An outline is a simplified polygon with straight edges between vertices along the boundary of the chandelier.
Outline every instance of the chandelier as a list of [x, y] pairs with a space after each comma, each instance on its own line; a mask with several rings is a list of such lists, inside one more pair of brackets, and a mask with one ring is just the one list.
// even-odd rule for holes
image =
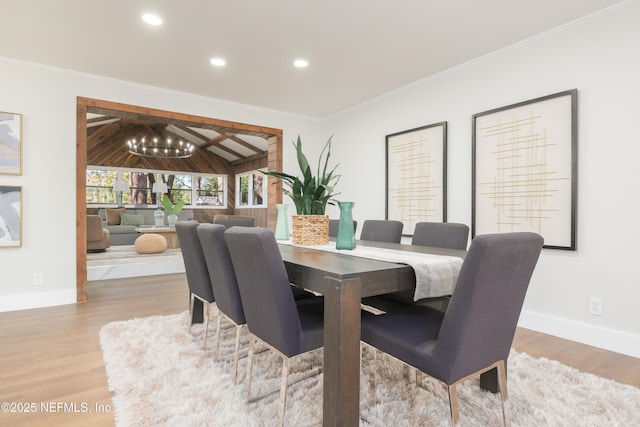
[[190, 143], [186, 143], [181, 140], [174, 142], [171, 138], [167, 138], [163, 143], [157, 137], [153, 137], [149, 142], [145, 136], [139, 140], [134, 138], [127, 141], [127, 144], [129, 148], [129, 153], [140, 156], [146, 157], [165, 158], [178, 159], [191, 157], [194, 153], [195, 146]]

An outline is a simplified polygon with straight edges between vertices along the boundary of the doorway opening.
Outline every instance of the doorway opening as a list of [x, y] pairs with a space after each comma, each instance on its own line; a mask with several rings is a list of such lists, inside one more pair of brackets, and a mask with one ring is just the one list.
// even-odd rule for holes
[[[278, 129], [174, 112], [143, 107], [89, 98], [77, 97], [76, 158], [76, 277], [77, 303], [87, 301], [87, 262], [86, 217], [87, 213], [86, 196], [87, 140], [87, 114], [92, 113], [116, 117], [131, 117], [155, 120], [185, 126], [191, 125], [211, 129], [226, 135], [236, 134], [257, 135], [268, 140], [267, 157], [267, 169], [282, 171], [282, 130]], [[275, 205], [282, 202], [282, 185], [270, 176], [268, 188], [267, 227], [275, 230], [276, 214]]]

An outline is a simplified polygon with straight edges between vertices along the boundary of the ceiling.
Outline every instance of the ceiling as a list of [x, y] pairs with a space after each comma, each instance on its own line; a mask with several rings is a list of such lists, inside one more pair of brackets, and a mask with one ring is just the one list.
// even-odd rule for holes
[[156, 136], [160, 142], [170, 139], [176, 142], [181, 141], [194, 145], [196, 149], [194, 155], [204, 149], [231, 164], [237, 164], [250, 159], [267, 158], [268, 142], [269, 134], [258, 132], [240, 131], [224, 127], [206, 124], [188, 123], [179, 120], [159, 119], [144, 115], [113, 111], [105, 113], [87, 113], [87, 146], [89, 150], [97, 150], [89, 158], [101, 158], [101, 164], [94, 161], [89, 163], [113, 166], [131, 165], [131, 155], [127, 144], [127, 140], [147, 138], [150, 142]]
[[[0, 56], [42, 64], [315, 118], [327, 117], [419, 80], [496, 51], [618, 3], [619, 0], [321, 0], [136, 0], [111, 0], [102, 2], [82, 0], [0, 0], [3, 19], [0, 28]], [[146, 12], [158, 13], [164, 20], [163, 26], [153, 27], [142, 22], [141, 15]], [[304, 69], [293, 68], [292, 61], [300, 57], [307, 59], [310, 65]], [[226, 67], [214, 67], [208, 61], [215, 56], [225, 57]]]

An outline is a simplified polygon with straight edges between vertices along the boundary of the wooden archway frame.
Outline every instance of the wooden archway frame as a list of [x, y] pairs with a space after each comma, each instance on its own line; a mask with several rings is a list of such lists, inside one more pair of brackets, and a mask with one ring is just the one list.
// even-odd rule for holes
[[[86, 202], [87, 133], [87, 112], [94, 112], [104, 113], [108, 111], [130, 113], [159, 119], [172, 120], [202, 124], [231, 129], [239, 132], [268, 134], [268, 169], [282, 171], [282, 130], [185, 114], [100, 100], [81, 97], [77, 97], [77, 115], [76, 174], [76, 236], [77, 302], [82, 303], [87, 301], [87, 281]], [[282, 186], [269, 176], [274, 185], [268, 185], [268, 206], [267, 223], [269, 228], [275, 229], [276, 213], [275, 205], [282, 202]]]

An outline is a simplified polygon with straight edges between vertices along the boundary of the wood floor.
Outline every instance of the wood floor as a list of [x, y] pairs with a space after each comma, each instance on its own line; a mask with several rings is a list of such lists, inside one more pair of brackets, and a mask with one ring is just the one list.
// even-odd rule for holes
[[[169, 275], [104, 281], [88, 283], [88, 303], [3, 313], [0, 313], [0, 403], [8, 402], [12, 410], [22, 409], [21, 413], [0, 412], [0, 426], [114, 426], [114, 415], [98, 335], [102, 326], [113, 321], [142, 317], [178, 313], [187, 309], [188, 293], [184, 274]], [[640, 388], [640, 360], [630, 357], [519, 328], [514, 343], [516, 350], [535, 356], [557, 360], [567, 365]], [[24, 412], [25, 408], [36, 410], [29, 413]]]

